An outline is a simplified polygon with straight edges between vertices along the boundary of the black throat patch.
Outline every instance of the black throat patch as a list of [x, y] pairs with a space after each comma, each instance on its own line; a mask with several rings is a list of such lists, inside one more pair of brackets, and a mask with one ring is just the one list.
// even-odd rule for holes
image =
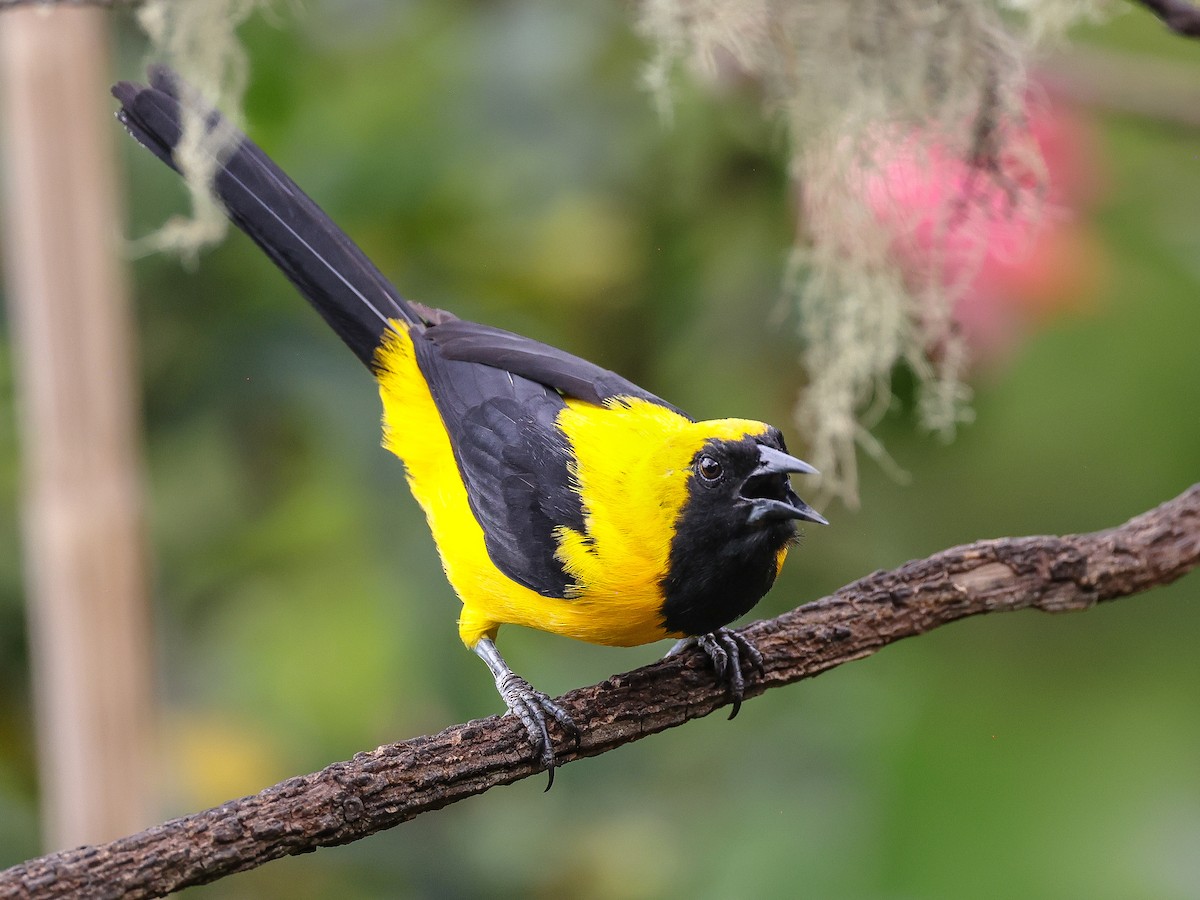
[[723, 463], [732, 470], [729, 484], [714, 488], [703, 485], [696, 471], [689, 477], [688, 498], [678, 518], [670, 552], [668, 571], [662, 582], [664, 597], [662, 612], [665, 631], [687, 635], [706, 634], [726, 625], [753, 608], [776, 580], [778, 552], [796, 537], [795, 525], [789, 520], [759, 525], [748, 525], [745, 507], [739, 502], [742, 470], [749, 471], [757, 464], [757, 443], [749, 437], [741, 441], [722, 442], [727, 454]]

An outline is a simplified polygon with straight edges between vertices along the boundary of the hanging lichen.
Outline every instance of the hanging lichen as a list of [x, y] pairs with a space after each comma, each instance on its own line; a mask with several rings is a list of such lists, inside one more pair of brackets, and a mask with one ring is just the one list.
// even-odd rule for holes
[[197, 102], [184, 105], [183, 135], [175, 154], [191, 198], [192, 208], [190, 217], [173, 217], [153, 234], [138, 241], [138, 247], [147, 251], [168, 250], [191, 260], [204, 247], [222, 240], [229, 223], [210, 187], [221, 149], [230, 140], [237, 114], [248, 78], [248, 63], [235, 33], [238, 26], [268, 0], [147, 0], [138, 10], [138, 22], [151, 40], [156, 58], [172, 66], [196, 92], [198, 100], [217, 105], [230, 114], [225, 128], [207, 130], [198, 109], [203, 107]]
[[[951, 316], [957, 288], [966, 283], [984, 248], [982, 223], [995, 215], [1037, 220], [1044, 184], [1041, 163], [1026, 126], [1026, 63], [1032, 47], [1082, 18], [1100, 15], [1101, 0], [858, 0], [642, 0], [638, 25], [656, 48], [645, 79], [664, 111], [670, 108], [670, 76], [680, 59], [700, 73], [714, 74], [727, 59], [761, 83], [767, 108], [787, 125], [800, 225], [785, 286], [796, 308], [807, 385], [797, 404], [797, 423], [809, 444], [806, 453], [824, 473], [823, 492], [857, 504], [857, 450], [863, 450], [899, 473], [869, 430], [892, 403], [891, 375], [897, 363], [906, 362], [918, 379], [920, 420], [947, 438], [969, 415], [969, 390], [963, 381], [966, 353]], [[896, 199], [935, 166], [956, 166], [958, 189], [937, 191], [927, 184], [920, 210]], [[916, 277], [897, 263], [896, 247], [919, 238], [926, 243], [928, 266]]]

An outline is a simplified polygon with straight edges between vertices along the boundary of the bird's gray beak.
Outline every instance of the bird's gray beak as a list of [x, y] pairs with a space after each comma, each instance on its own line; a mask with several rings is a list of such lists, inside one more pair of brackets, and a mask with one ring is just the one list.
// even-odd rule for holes
[[[763, 496], [756, 491], [743, 494], [753, 503], [748, 522], [752, 524], [766, 520], [798, 519], [825, 525], [830, 523], [796, 495], [785, 479], [783, 497]], [[764, 485], [774, 480], [763, 476], [795, 473], [810, 474], [819, 474], [818, 470], [806, 462], [769, 446], [758, 445], [759, 463], [747, 484], [747, 490], [756, 484]]]
[[818, 470], [806, 462], [767, 445], [758, 445], [759, 464], [755, 471], [755, 475], [786, 473], [819, 474]]

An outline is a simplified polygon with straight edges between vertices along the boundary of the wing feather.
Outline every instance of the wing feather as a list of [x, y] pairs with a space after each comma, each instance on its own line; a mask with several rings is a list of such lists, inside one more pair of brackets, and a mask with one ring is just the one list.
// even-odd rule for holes
[[439, 349], [445, 359], [472, 362], [496, 368], [537, 382], [563, 395], [600, 405], [611, 399], [622, 397], [636, 398], [654, 403], [686, 416], [682, 411], [612, 371], [554, 347], [502, 329], [457, 319], [450, 319], [428, 329], [426, 335]]
[[473, 514], [483, 530], [487, 551], [494, 564], [511, 579], [547, 597], [567, 597], [574, 584], [555, 555], [557, 544], [555, 530], [560, 524], [583, 530], [583, 501], [572, 488], [570, 472], [571, 449], [555, 420], [566, 403], [558, 393], [537, 382], [495, 367], [443, 357], [439, 347], [419, 334], [413, 334], [417, 360], [446, 427]]

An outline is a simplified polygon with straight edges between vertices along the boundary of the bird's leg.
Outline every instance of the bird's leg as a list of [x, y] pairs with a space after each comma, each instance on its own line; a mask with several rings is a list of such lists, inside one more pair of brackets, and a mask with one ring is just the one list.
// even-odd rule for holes
[[743, 662], [747, 662], [760, 676], [765, 674], [764, 658], [753, 642], [739, 632], [723, 627], [707, 634], [688, 637], [679, 641], [668, 651], [667, 656], [675, 655], [690, 647], [698, 647], [707, 655], [715, 671], [717, 680], [726, 686], [732, 699], [732, 710], [728, 719], [733, 719], [739, 713], [744, 694], [745, 682], [742, 670]]
[[474, 647], [474, 652], [485, 662], [495, 679], [497, 689], [511, 713], [523, 723], [527, 730], [530, 743], [548, 771], [547, 792], [554, 783], [555, 758], [546, 720], [547, 712], [572, 738], [577, 746], [580, 739], [580, 732], [568, 713], [547, 695], [535, 689], [524, 679], [512, 671], [491, 639], [482, 637]]

